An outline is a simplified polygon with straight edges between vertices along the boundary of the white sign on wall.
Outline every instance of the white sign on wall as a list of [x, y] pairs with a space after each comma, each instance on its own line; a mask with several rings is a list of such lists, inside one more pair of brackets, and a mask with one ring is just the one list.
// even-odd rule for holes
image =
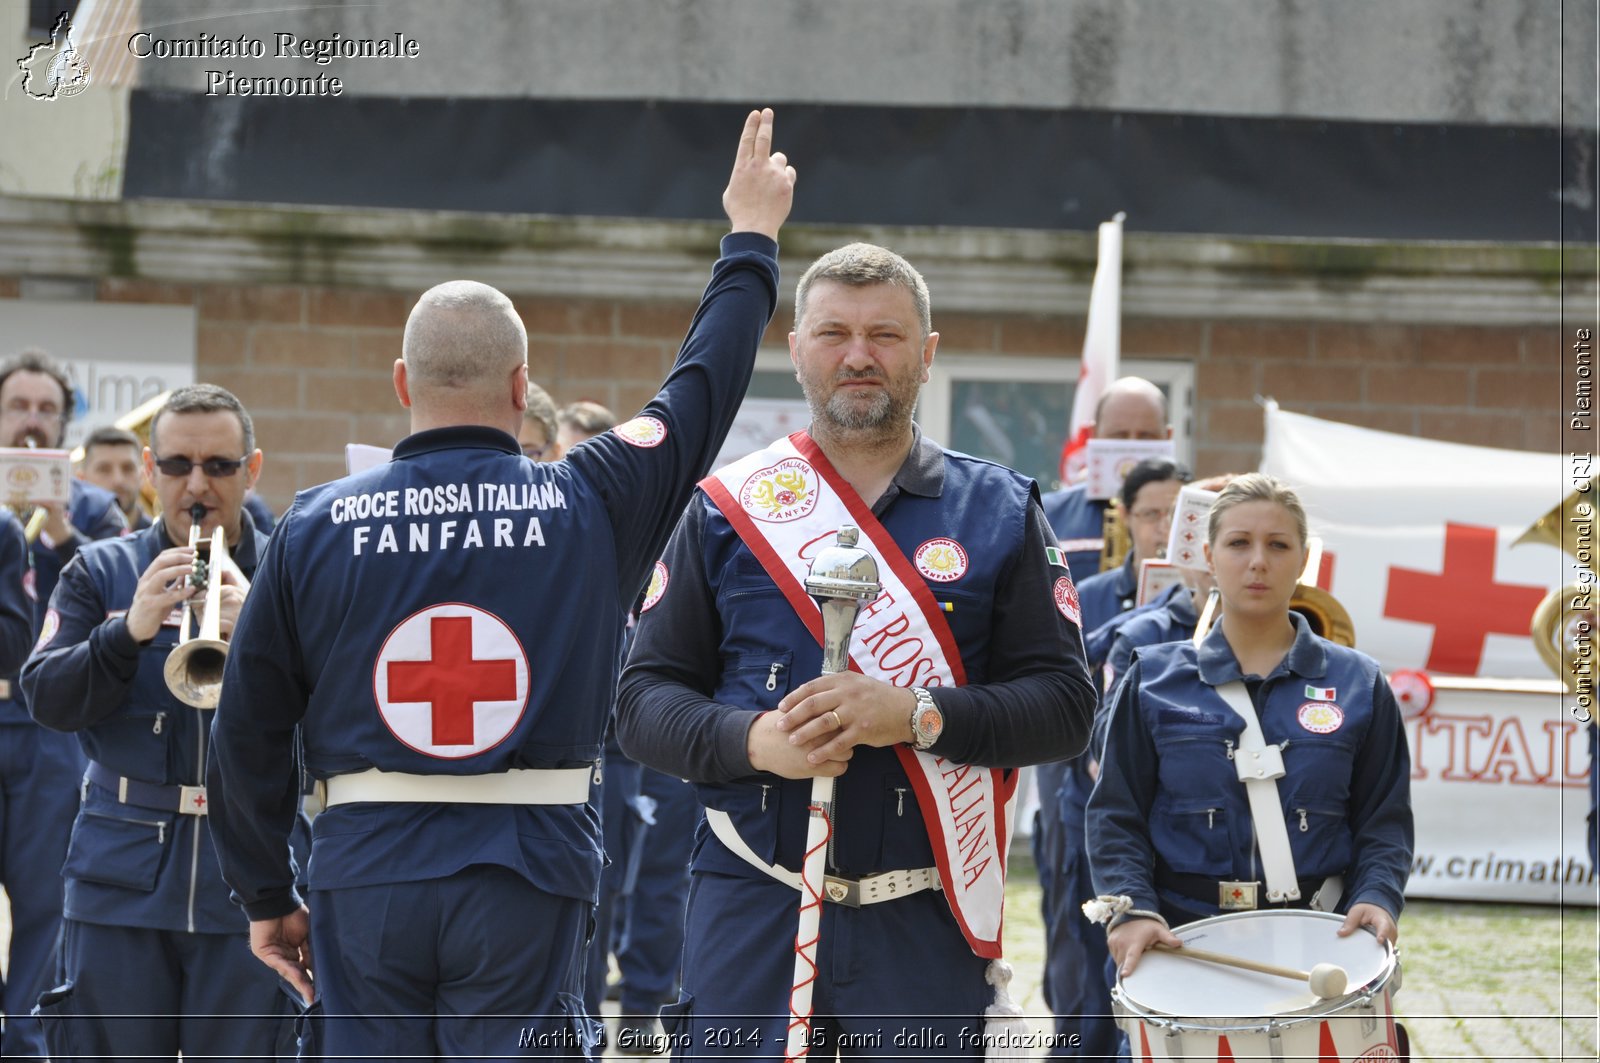
[[197, 316], [195, 307], [21, 299], [0, 301], [0, 358], [9, 357], [26, 348], [39, 348], [63, 366], [77, 391], [77, 404], [64, 445], [71, 449], [96, 427], [108, 424], [161, 392], [195, 382]]

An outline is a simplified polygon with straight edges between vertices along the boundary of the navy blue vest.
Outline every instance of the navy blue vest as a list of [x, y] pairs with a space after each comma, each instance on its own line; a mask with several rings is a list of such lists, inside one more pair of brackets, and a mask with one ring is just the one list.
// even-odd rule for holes
[[[955, 636], [969, 684], [985, 683], [995, 585], [1022, 552], [1031, 487], [1030, 480], [992, 463], [946, 451], [944, 489], [937, 499], [902, 492], [878, 518], [909, 559], [923, 542], [942, 536], [956, 540], [965, 549], [970, 567], [959, 579], [949, 582], [925, 581]], [[788, 692], [821, 674], [821, 648], [725, 518], [703, 494], [696, 501], [707, 507], [703, 564], [715, 596], [722, 632], [722, 672], [711, 697], [719, 702], [758, 712], [774, 708]], [[842, 874], [863, 875], [885, 870], [933, 866], [932, 849], [908, 779], [893, 749], [857, 747], [848, 771], [835, 782], [833, 864]], [[704, 805], [727, 811], [745, 842], [764, 860], [798, 870], [803, 854], [811, 783], [760, 775], [725, 783], [696, 786]], [[891, 683], [906, 687], [922, 685], [930, 666], [915, 645], [899, 636], [897, 619], [908, 604], [880, 599], [862, 608], [853, 636], [851, 656], [872, 655], [889, 667]], [[748, 876], [758, 872], [702, 833], [694, 858], [694, 868]]]

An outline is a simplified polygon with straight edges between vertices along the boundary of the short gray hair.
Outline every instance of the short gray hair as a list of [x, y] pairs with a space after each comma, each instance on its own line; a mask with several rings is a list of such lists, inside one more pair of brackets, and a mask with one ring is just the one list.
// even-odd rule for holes
[[812, 285], [819, 281], [829, 280], [853, 287], [887, 284], [905, 288], [911, 295], [924, 339], [932, 330], [929, 291], [922, 275], [901, 256], [880, 246], [858, 242], [837, 249], [821, 257], [810, 266], [798, 282], [795, 303], [795, 327], [797, 331], [804, 317], [806, 299]]
[[150, 426], [151, 451], [155, 452], [158, 426], [165, 415], [178, 414], [228, 412], [233, 414], [240, 423], [244, 457], [255, 451], [255, 439], [252, 419], [240, 400], [228, 390], [214, 384], [200, 383], [178, 388], [172, 391], [153, 417]]
[[413, 308], [405, 326], [402, 354], [412, 386], [470, 390], [527, 360], [527, 332], [510, 299], [495, 288], [475, 281], [457, 280], [437, 285], [423, 294]]

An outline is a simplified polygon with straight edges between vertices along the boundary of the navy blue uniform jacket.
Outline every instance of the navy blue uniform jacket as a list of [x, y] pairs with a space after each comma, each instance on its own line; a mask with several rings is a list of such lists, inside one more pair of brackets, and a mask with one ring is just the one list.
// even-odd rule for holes
[[[1173, 875], [1219, 880], [1262, 881], [1248, 799], [1231, 757], [1245, 725], [1213, 688], [1243, 676], [1220, 625], [1197, 647], [1187, 641], [1142, 648], [1117, 689], [1099, 779], [1088, 805], [1088, 847], [1096, 893], [1131, 896], [1134, 908], [1171, 915], [1175, 907], [1204, 916], [1218, 912], [1215, 891], [1206, 902], [1163, 885]], [[1399, 916], [1414, 843], [1409, 795], [1409, 755], [1398, 709], [1386, 680], [1373, 658], [1314, 636], [1303, 618], [1291, 613], [1297, 636], [1284, 660], [1263, 681], [1247, 682], [1265, 741], [1281, 745], [1287, 776], [1276, 780], [1298, 878], [1302, 880], [1344, 875], [1342, 910], [1367, 901]]]
[[[758, 713], [775, 708], [788, 692], [820, 674], [821, 648], [724, 515], [701, 493], [668, 545], [666, 593], [641, 617], [618, 706], [618, 732], [625, 751], [645, 764], [695, 782], [703, 804], [728, 813], [740, 835], [764, 859], [795, 869], [802, 863], [811, 782], [755, 772], [748, 762], [746, 736]], [[1095, 697], [1084, 666], [1079, 629], [1056, 605], [1055, 588], [1067, 571], [1046, 561], [1049, 538], [1031, 481], [989, 462], [942, 449], [918, 433], [905, 463], [872, 510], [908, 558], [935, 536], [956, 540], [971, 563], [952, 583], [925, 578], [935, 599], [943, 605], [970, 685], [931, 689], [946, 724], [931, 752], [961, 763], [1009, 768], [1075, 754], [1083, 747]], [[934, 855], [908, 779], [893, 749], [860, 746], [836, 787], [831, 863], [848, 875], [930, 866]], [[915, 653], [908, 661], [894, 635], [902, 606], [885, 596], [863, 610], [851, 645], [854, 655], [879, 654], [891, 684], [920, 686]], [[759, 874], [702, 831], [693, 859], [694, 869], [746, 876]]]
[[[25, 588], [28, 567], [27, 548], [22, 527], [9, 510], [0, 509], [0, 675], [16, 673], [28, 655], [34, 639], [33, 617]], [[1, 716], [0, 722], [10, 722]]]
[[[170, 694], [162, 670], [179, 634], [176, 624], [165, 624], [149, 642], [140, 644], [129, 634], [124, 617], [140, 577], [159, 553], [172, 546], [162, 521], [127, 537], [86, 544], [59, 576], [40, 646], [24, 667], [22, 682], [30, 710], [37, 722], [56, 731], [75, 732], [86, 755], [118, 775], [157, 785], [202, 784], [211, 711], [186, 706]], [[242, 932], [247, 928], [222, 881], [204, 817], [120, 804], [112, 792], [89, 783], [73, 829], [65, 868], [65, 916], [85, 922], [205, 933]], [[266, 541], [243, 513], [241, 538], [229, 555], [249, 579]]]
[[[754, 355], [777, 300], [776, 244], [756, 233], [725, 236], [722, 254], [673, 370], [641, 416], [659, 421], [660, 438], [631, 440], [615, 430], [578, 445], [561, 463], [535, 463], [523, 457], [515, 439], [496, 428], [467, 426], [421, 431], [401, 441], [389, 463], [301, 493], [275, 530], [233, 640], [217, 719], [211, 773], [213, 827], [224, 873], [253, 920], [283, 916], [300, 904], [286, 858], [297, 793], [292, 732], [303, 723], [306, 767], [317, 779], [375, 768], [414, 774], [480, 775], [515, 768], [573, 768], [596, 763], [614, 696], [624, 622], [693, 487], [719, 450], [749, 381]], [[551, 894], [594, 900], [602, 860], [598, 816], [592, 805], [493, 805], [360, 802], [329, 807], [315, 821], [309, 886], [313, 890], [428, 880], [477, 864], [504, 865]], [[509, 732], [489, 748], [448, 758], [403, 742], [380, 707], [377, 667], [387, 639], [410, 616], [444, 603], [464, 603], [498, 617], [526, 656], [527, 692]], [[519, 651], [502, 638], [496, 658], [513, 659]], [[454, 726], [475, 738], [483, 720]]]
[[[41, 537], [27, 548], [28, 560], [24, 567], [28, 592], [33, 600], [30, 604], [30, 623], [35, 634], [40, 630], [46, 608], [64, 566], [69, 563], [80, 547], [89, 541], [116, 537], [127, 532], [128, 528], [114, 494], [96, 486], [74, 478], [71, 482], [67, 516], [74, 533], [65, 541], [46, 545]], [[15, 665], [0, 668], [10, 690], [9, 695], [0, 699], [0, 723], [29, 723], [28, 711], [22, 703], [18, 686], [19, 659]]]
[[1045, 494], [1041, 500], [1044, 515], [1059, 540], [1060, 547], [1066, 556], [1071, 576], [1080, 589], [1087, 580], [1098, 573], [1103, 543], [1104, 514], [1111, 500], [1090, 500], [1084, 483]]

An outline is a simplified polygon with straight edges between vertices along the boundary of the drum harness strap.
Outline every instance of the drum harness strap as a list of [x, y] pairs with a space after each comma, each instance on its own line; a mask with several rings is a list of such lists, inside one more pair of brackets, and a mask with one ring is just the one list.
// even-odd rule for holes
[[[1275, 903], [1298, 900], [1301, 895], [1276, 780], [1286, 774], [1279, 745], [1266, 745], [1254, 707], [1242, 681], [1235, 680], [1213, 688], [1245, 723], [1238, 748], [1232, 753], [1238, 777], [1245, 786], [1265, 874], [1268, 901]], [[1132, 909], [1132, 900], [1126, 897], [1103, 896], [1084, 903], [1083, 910], [1092, 921], [1106, 923], [1109, 928], [1129, 917], [1149, 917], [1167, 923], [1158, 913]], [[1224, 883], [1219, 884], [1219, 907], [1226, 909], [1255, 909], [1254, 883]], [[1308, 903], [1312, 910], [1333, 911], [1343, 892], [1342, 875], [1329, 876]]]
[[[1254, 706], [1242, 681], [1234, 680], [1215, 687], [1216, 692], [1245, 723], [1234, 758], [1238, 778], [1245, 786], [1265, 875], [1268, 901], [1275, 903], [1298, 900], [1301, 896], [1276, 780], [1286, 775], [1279, 745], [1265, 743]], [[1309, 903], [1314, 910], [1332, 911], [1342, 893], [1342, 877], [1330, 876]], [[1224, 895], [1220, 906], [1226, 909], [1229, 905]], [[1228, 883], [1220, 887], [1223, 894], [1228, 893]], [[1253, 898], [1245, 907], [1254, 908]]]

